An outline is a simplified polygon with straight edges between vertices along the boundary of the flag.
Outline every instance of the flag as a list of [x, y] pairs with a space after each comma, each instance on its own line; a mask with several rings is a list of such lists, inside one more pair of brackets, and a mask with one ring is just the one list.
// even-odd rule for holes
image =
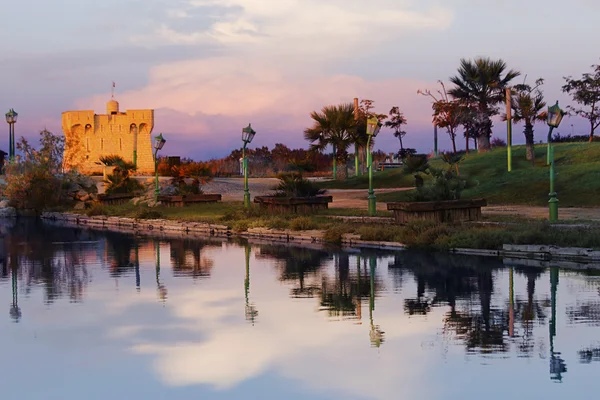
[[112, 83], [112, 87], [115, 88], [116, 86], [114, 80]]

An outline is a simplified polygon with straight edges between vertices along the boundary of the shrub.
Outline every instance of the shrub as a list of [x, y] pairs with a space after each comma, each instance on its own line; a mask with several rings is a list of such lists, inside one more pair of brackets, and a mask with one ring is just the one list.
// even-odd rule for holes
[[401, 242], [401, 228], [393, 226], [382, 226], [364, 225], [359, 228], [357, 233], [361, 236], [361, 240], [374, 241], [386, 241], [390, 242], [399, 241]]
[[177, 189], [175, 195], [184, 195], [203, 194], [202, 185], [210, 181], [211, 180], [212, 172], [211, 168], [208, 163], [196, 162], [189, 162], [171, 168], [171, 174], [172, 178], [170, 184]]
[[[458, 166], [465, 156], [461, 154], [442, 153], [442, 159], [447, 165], [446, 169], [435, 168], [429, 165], [425, 157], [410, 156], [405, 162], [405, 172], [414, 174], [416, 190], [406, 195], [410, 200], [415, 202], [424, 201], [437, 201], [456, 200], [460, 199], [462, 191], [478, 185], [477, 181], [460, 175]], [[428, 174], [433, 178], [430, 184], [425, 187], [424, 180], [421, 174]]]
[[237, 220], [239, 221], [235, 221], [232, 226], [233, 231], [238, 232], [238, 233], [241, 232], [247, 231], [250, 226], [250, 221], [248, 220]]
[[136, 213], [136, 219], [163, 219], [165, 215], [161, 212], [156, 210], [141, 210]]
[[109, 215], [109, 212], [107, 208], [103, 205], [99, 203], [94, 203], [90, 208], [85, 211], [86, 215], [89, 216]]
[[341, 226], [335, 225], [328, 228], [325, 232], [323, 238], [324, 242], [330, 244], [341, 246], [343, 237], [343, 235], [347, 231]]
[[417, 150], [413, 148], [403, 148], [397, 153], [397, 157], [403, 160], [411, 156], [413, 156], [417, 154]]
[[307, 217], [299, 217], [291, 220], [289, 224], [291, 230], [298, 231], [311, 230], [316, 229], [316, 225], [315, 223], [311, 218]]
[[[565, 136], [561, 136], [558, 132], [557, 134], [553, 135], [552, 140], [553, 143], [566, 143], [585, 142], [589, 142], [589, 135], [578, 135], [572, 136], [574, 135], [569, 134]], [[600, 141], [600, 137], [594, 136], [593, 139], [594, 142]]]
[[16, 147], [24, 155], [18, 157], [12, 162], [6, 165], [5, 172], [5, 184], [2, 190], [3, 195], [7, 197], [11, 206], [21, 209], [32, 209], [39, 211], [59, 205], [65, 201], [63, 190], [63, 185], [65, 177], [61, 172], [62, 160], [62, 155], [64, 147], [64, 138], [56, 136], [44, 129], [40, 134], [40, 147], [38, 151], [30, 145], [26, 139], [21, 138]]
[[143, 190], [143, 186], [138, 180], [131, 178], [131, 173], [136, 170], [136, 166], [132, 163], [126, 162], [121, 156], [115, 155], [106, 156], [100, 157], [100, 163], [106, 166], [113, 166], [114, 168], [112, 173], [108, 175], [105, 181], [107, 185], [105, 191], [106, 195], [117, 194], [131, 194]]
[[502, 139], [498, 137], [494, 137], [491, 142], [490, 144], [492, 148], [505, 147], [507, 147], [507, 143]]
[[278, 176], [280, 181], [276, 189], [276, 195], [282, 197], [313, 197], [319, 195], [324, 194], [325, 190], [317, 188], [314, 183], [303, 178], [302, 174], [298, 173], [283, 173]]

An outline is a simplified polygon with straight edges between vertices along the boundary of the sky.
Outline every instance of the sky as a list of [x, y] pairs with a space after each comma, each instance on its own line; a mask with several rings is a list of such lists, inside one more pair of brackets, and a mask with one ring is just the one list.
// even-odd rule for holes
[[[578, 77], [600, 61], [597, 47], [600, 27], [597, 23], [600, 5], [596, 0], [572, 0], [568, 3], [551, 0], [369, 0], [102, 0], [0, 0], [1, 9], [11, 11], [0, 26], [0, 110], [14, 109], [20, 114], [15, 135], [33, 138], [44, 128], [61, 134], [61, 111], [91, 109], [104, 114], [106, 101], [110, 100], [112, 81], [116, 82], [115, 96], [123, 109], [155, 108], [155, 134], [162, 133], [168, 141], [162, 153], [202, 159], [225, 156], [241, 144], [241, 129], [251, 123], [257, 134], [251, 147], [283, 143], [291, 147], [308, 147], [302, 132], [311, 125], [310, 112], [326, 105], [353, 101], [354, 97], [374, 100], [376, 112], [387, 113], [392, 106], [399, 106], [407, 118], [405, 145], [426, 152], [434, 149], [430, 99], [417, 94], [418, 89], [438, 90], [438, 80], [446, 81], [455, 74], [461, 58], [487, 57], [504, 59], [509, 67], [523, 72], [517, 83], [526, 78], [531, 83], [542, 76], [548, 102], [559, 100], [562, 107], [572, 103], [560, 90], [566, 76]], [[559, 133], [588, 134], [585, 121], [575, 117], [563, 120]], [[400, 145], [389, 129], [383, 129], [375, 147], [388, 152], [397, 151]], [[506, 125], [497, 120], [494, 135], [506, 138]], [[541, 124], [536, 127], [536, 142], [545, 138], [547, 128]], [[440, 132], [440, 149], [452, 148], [445, 132]], [[524, 143], [521, 126], [514, 127], [514, 143]], [[7, 150], [8, 134], [0, 135], [0, 149]]]

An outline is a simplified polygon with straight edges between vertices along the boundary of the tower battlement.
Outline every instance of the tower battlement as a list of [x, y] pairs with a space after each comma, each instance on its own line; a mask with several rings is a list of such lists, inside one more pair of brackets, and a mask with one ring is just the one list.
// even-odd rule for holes
[[118, 101], [112, 100], [107, 103], [107, 113], [98, 115], [92, 110], [67, 111], [62, 113], [62, 128], [65, 135], [64, 168], [69, 169], [76, 169], [84, 174], [102, 173], [103, 167], [99, 163], [100, 156], [119, 155], [126, 161], [136, 164], [138, 173], [154, 173], [154, 167], [151, 135], [154, 125], [154, 110], [149, 109], [141, 110], [128, 110], [120, 113]]

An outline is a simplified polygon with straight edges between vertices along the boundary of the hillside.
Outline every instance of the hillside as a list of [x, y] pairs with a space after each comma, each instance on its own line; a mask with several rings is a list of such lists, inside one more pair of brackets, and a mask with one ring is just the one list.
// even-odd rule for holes
[[[549, 188], [549, 167], [545, 165], [546, 159], [546, 145], [536, 145], [536, 166], [532, 167], [525, 159], [525, 146], [513, 146], [513, 172], [507, 172], [507, 156], [505, 148], [496, 149], [486, 154], [469, 154], [460, 167], [461, 174], [473, 177], [480, 183], [477, 187], [464, 192], [463, 198], [486, 198], [490, 204], [514, 204], [543, 206], [547, 204]], [[556, 175], [556, 188], [561, 207], [576, 206], [600, 206], [600, 143], [566, 143], [555, 145]], [[374, 178], [375, 188], [411, 187], [413, 178], [398, 169], [376, 173]], [[350, 178], [345, 182], [327, 182], [322, 185], [327, 188], [353, 189], [368, 188], [368, 177]], [[394, 192], [378, 195], [378, 201], [406, 201], [406, 192]], [[432, 165], [441, 166], [443, 161], [433, 158]]]

